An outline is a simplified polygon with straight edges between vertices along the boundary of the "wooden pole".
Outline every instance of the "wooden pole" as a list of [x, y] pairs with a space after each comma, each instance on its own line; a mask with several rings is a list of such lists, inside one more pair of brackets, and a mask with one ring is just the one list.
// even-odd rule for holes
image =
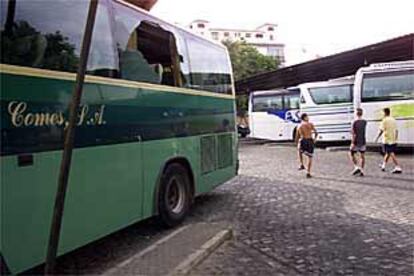
[[65, 133], [63, 153], [61, 162], [54, 208], [51, 225], [44, 273], [47, 275], [53, 275], [55, 271], [55, 265], [58, 248], [63, 215], [65, 199], [68, 183], [75, 134], [78, 111], [80, 103], [86, 70], [90, 47], [92, 34], [98, 5], [98, 0], [90, 0], [90, 2], [80, 55], [79, 65], [77, 73], [76, 80], [69, 109], [69, 123]]

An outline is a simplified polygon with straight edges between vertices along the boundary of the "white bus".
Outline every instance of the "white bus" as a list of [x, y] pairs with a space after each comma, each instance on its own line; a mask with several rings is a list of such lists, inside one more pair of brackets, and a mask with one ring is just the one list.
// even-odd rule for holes
[[325, 142], [344, 141], [350, 140], [350, 132], [354, 109], [352, 100], [353, 90], [353, 85], [354, 81], [353, 77], [345, 77], [343, 78], [320, 82], [305, 83], [298, 86], [301, 92], [300, 109], [300, 113], [307, 113], [311, 122], [313, 122], [319, 134], [318, 140]]
[[254, 138], [271, 140], [276, 141], [292, 141], [295, 135], [296, 127], [300, 120], [299, 115], [299, 104], [300, 94], [299, 89], [295, 88], [267, 91], [258, 91], [250, 93], [249, 102], [249, 124], [251, 132], [250, 137]]
[[382, 112], [383, 108], [388, 107], [391, 109], [391, 114], [397, 121], [397, 125], [399, 133], [398, 140], [399, 145], [414, 146], [414, 60], [410, 61], [374, 64], [368, 67], [359, 68], [355, 77], [354, 96], [354, 104], [356, 108], [361, 107], [364, 111], [364, 118], [368, 121], [367, 128], [367, 143], [374, 143], [378, 132], [379, 124], [383, 116]]

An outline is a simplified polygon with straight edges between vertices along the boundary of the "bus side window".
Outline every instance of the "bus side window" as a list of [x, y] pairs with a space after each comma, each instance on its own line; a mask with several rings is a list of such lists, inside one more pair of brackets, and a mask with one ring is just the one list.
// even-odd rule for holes
[[222, 47], [210, 44], [199, 38], [191, 36], [187, 36], [186, 38], [188, 53], [190, 60], [190, 82], [189, 87], [191, 88], [219, 93], [232, 94], [231, 72], [231, 68], [226, 51]]
[[299, 109], [299, 96], [297, 95], [285, 95], [284, 98], [284, 109], [289, 110], [295, 109]]
[[174, 34], [166, 30], [151, 18], [134, 10], [114, 2], [115, 20], [115, 24], [116, 28], [115, 33], [119, 55], [120, 71], [120, 75], [121, 79], [174, 86], [181, 86], [182, 82], [180, 72], [180, 58], [178, 54]]
[[[88, 1], [50, 1], [46, 4], [42, 1], [6, 1], [0, 0], [0, 6], [1, 54], [0, 59], [0, 63], [60, 71], [71, 72], [76, 72], [79, 62], [79, 57], [81, 41], [85, 24], [88, 7]], [[62, 24], [62, 22], [71, 22], [71, 24]], [[76, 13], [76, 21], [72, 18]]]

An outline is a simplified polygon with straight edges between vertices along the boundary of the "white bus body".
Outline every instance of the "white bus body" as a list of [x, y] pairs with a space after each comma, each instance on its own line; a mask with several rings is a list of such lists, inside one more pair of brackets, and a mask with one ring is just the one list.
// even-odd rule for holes
[[397, 121], [397, 127], [399, 132], [398, 141], [398, 145], [414, 146], [414, 60], [411, 61], [374, 64], [368, 67], [359, 68], [355, 77], [354, 94], [354, 103], [355, 107], [361, 107], [364, 111], [364, 118], [368, 121], [367, 128], [367, 143], [373, 143], [378, 133], [379, 125], [383, 116], [382, 109], [388, 106], [391, 110], [391, 114]]
[[299, 122], [299, 102], [300, 94], [298, 88], [290, 88], [288, 89], [270, 91], [258, 91], [250, 93], [249, 102], [249, 124], [251, 132], [250, 137], [259, 139], [263, 139], [277, 141], [293, 141], [296, 127]]
[[354, 81], [352, 76], [343, 78], [320, 82], [305, 83], [298, 86], [301, 92], [300, 113], [307, 113], [311, 122], [314, 124], [319, 134], [318, 140], [326, 142], [342, 141], [346, 141], [350, 140], [350, 132], [354, 109], [352, 100], [353, 86]]

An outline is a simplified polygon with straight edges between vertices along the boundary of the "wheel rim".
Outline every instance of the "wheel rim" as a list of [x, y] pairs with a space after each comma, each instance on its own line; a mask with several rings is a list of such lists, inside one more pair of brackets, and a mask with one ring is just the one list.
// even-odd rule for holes
[[167, 201], [168, 209], [172, 212], [176, 214], [178, 214], [183, 210], [185, 203], [185, 192], [184, 185], [176, 178], [178, 177], [172, 177], [169, 182], [168, 186], [167, 197]]

